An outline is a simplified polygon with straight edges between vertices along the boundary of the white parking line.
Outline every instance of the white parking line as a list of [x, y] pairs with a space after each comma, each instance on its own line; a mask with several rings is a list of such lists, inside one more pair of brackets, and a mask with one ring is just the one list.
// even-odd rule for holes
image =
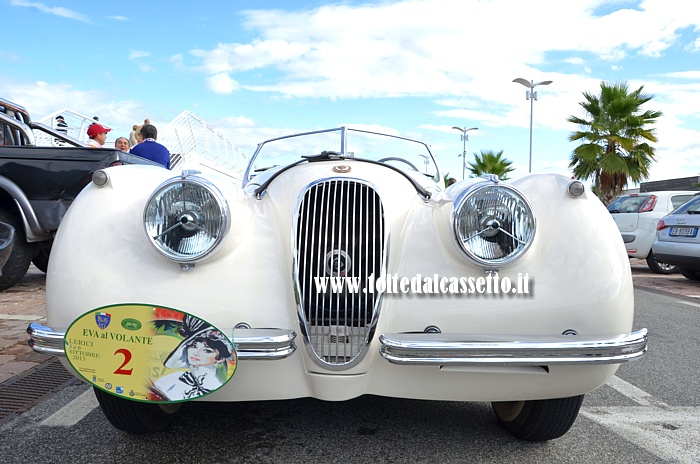
[[630, 399], [643, 406], [647, 406], [668, 407], [668, 405], [655, 398], [651, 395], [616, 376], [613, 376], [606, 384]]
[[580, 411], [583, 416], [609, 429], [625, 439], [665, 461], [672, 462], [694, 464], [700, 462], [700, 407], [672, 407], [615, 375], [607, 384], [641, 406], [611, 407], [585, 407]]
[[634, 444], [644, 449], [665, 461], [669, 462], [695, 464], [700, 462], [700, 449], [697, 444], [700, 439], [700, 407], [673, 407], [665, 410], [660, 408], [652, 407], [629, 406], [627, 407], [586, 407], [580, 411], [583, 416], [609, 429]]
[[40, 425], [47, 426], [71, 426], [77, 423], [99, 405], [92, 389], [89, 389], [80, 395], [40, 423]]
[[[689, 302], [681, 300], [676, 300], [676, 302], [682, 304], [686, 305], [700, 308], [700, 304], [694, 303]], [[694, 295], [689, 295], [687, 296], [694, 297], [698, 297]]]

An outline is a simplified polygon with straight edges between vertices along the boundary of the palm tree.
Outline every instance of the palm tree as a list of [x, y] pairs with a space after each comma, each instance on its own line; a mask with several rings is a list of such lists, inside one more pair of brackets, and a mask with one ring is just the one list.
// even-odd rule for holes
[[508, 180], [507, 175], [515, 169], [511, 167], [512, 162], [502, 157], [504, 151], [502, 150], [496, 153], [491, 150], [481, 150], [480, 154], [474, 153], [474, 163], [470, 162], [468, 164], [471, 177], [478, 177], [484, 174], [496, 174], [500, 180]]
[[453, 184], [457, 182], [456, 178], [450, 177], [449, 171], [443, 175], [443, 180], [445, 188], [446, 187], [448, 187]]
[[634, 184], [648, 178], [649, 168], [655, 157], [655, 149], [647, 142], [657, 142], [654, 131], [650, 126], [662, 115], [661, 111], [642, 111], [641, 106], [653, 98], [653, 95], [642, 93], [643, 87], [630, 92], [626, 83], [609, 84], [601, 81], [601, 90], [599, 96], [584, 92], [585, 101], [580, 103], [589, 119], [571, 116], [566, 120], [580, 126], [579, 130], [571, 133], [568, 140], [583, 142], [572, 152], [569, 165], [577, 179], [593, 179], [594, 190], [606, 205], [619, 195], [630, 179]]

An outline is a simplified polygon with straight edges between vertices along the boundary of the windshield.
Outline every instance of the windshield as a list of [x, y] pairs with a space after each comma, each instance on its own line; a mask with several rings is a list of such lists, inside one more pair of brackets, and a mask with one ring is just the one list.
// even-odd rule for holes
[[683, 204], [670, 214], [700, 214], [700, 195], [697, 195]]
[[617, 199], [607, 207], [608, 211], [612, 213], [638, 213], [641, 207], [646, 203], [650, 196], [651, 195], [636, 195], [622, 196]]
[[325, 151], [333, 151], [350, 158], [360, 158], [383, 162], [404, 170], [417, 172], [438, 180], [439, 169], [427, 145], [418, 141], [390, 135], [344, 127], [339, 128], [292, 135], [266, 141], [259, 145], [247, 169], [245, 179], [249, 180], [256, 175], [269, 169], [287, 165], [300, 160], [304, 156], [313, 156]]

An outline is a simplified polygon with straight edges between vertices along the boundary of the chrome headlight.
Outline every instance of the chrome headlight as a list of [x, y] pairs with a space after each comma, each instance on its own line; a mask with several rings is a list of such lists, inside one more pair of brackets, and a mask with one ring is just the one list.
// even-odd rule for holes
[[453, 229], [457, 243], [468, 258], [487, 269], [497, 269], [513, 262], [527, 250], [534, 238], [536, 226], [532, 209], [524, 196], [511, 186], [494, 184], [490, 182], [481, 182], [461, 194], [456, 200], [452, 215]]
[[183, 173], [182, 177], [173, 178], [163, 183], [151, 196], [147, 202], [144, 212], [144, 222], [146, 233], [158, 251], [167, 258], [180, 263], [192, 263], [202, 259], [216, 249], [230, 228], [230, 213], [228, 205], [224, 197], [217, 187], [205, 179]]

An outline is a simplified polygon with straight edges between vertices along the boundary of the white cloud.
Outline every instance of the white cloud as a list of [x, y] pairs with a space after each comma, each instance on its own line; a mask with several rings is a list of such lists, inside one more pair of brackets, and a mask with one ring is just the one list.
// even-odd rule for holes
[[183, 66], [184, 60], [184, 56], [181, 54], [175, 54], [168, 59], [171, 63], [178, 67]]
[[[605, 16], [595, 13], [602, 0], [581, 0], [574, 2], [543, 0], [538, 3], [538, 10], [547, 14], [533, 14], [532, 5], [526, 2], [509, 3], [509, 9], [504, 12], [502, 3], [473, 0], [411, 0], [357, 5], [335, 4], [304, 11], [250, 10], [243, 12], [244, 28], [256, 35], [247, 43], [220, 43], [210, 50], [196, 49], [190, 53], [200, 61], [199, 70], [210, 76], [226, 73], [234, 79], [239, 72], [263, 70], [278, 76], [273, 80], [248, 83], [239, 78], [241, 87], [256, 91], [276, 93], [290, 97], [356, 98], [370, 97], [478, 95], [487, 100], [495, 99], [510, 75], [533, 75], [551, 52], [570, 52], [616, 63], [632, 55], [659, 56], [679, 39], [676, 30], [700, 25], [698, 14], [690, 14], [685, 6], [663, 0], [643, 0], [637, 9], [621, 9]], [[584, 64], [584, 57], [567, 58], [571, 64]]]
[[20, 60], [20, 56], [14, 53], [1, 50], [0, 51], [0, 57], [4, 60], [15, 62], [19, 62]]
[[222, 73], [216, 74], [207, 78], [207, 87], [215, 93], [220, 94], [229, 94], [239, 89], [239, 84], [229, 76], [229, 73]]
[[127, 21], [130, 19], [126, 17], [121, 15], [116, 15], [114, 16], [107, 16], [108, 19], [110, 19], [118, 21]]
[[227, 127], [234, 128], [241, 128], [245, 127], [246, 128], [255, 127], [255, 124], [253, 120], [247, 117], [243, 116], [234, 116], [230, 117], [224, 118], [220, 120], [222, 124]]
[[11, 0], [9, 5], [15, 6], [33, 8], [41, 12], [65, 18], [76, 20], [87, 23], [92, 24], [88, 16], [63, 7], [49, 7], [43, 3], [26, 1], [24, 0]]
[[20, 83], [3, 80], [0, 84], [0, 94], [9, 100], [26, 107], [33, 119], [38, 119], [49, 113], [69, 106], [77, 111], [83, 110], [90, 113], [94, 107], [94, 101], [99, 101], [100, 97], [99, 93], [94, 91], [82, 91], [75, 89], [69, 84], [52, 84], [42, 81], [30, 83]]
[[685, 49], [691, 51], [700, 51], [700, 38], [697, 38], [692, 42], [687, 45], [686, 45]]
[[685, 71], [683, 72], [675, 72], [662, 74], [662, 76], [673, 78], [700, 80], [700, 71]]
[[130, 60], [136, 60], [138, 59], [145, 58], [151, 55], [151, 54], [152, 53], [144, 51], [136, 50], [130, 52], [129, 57]]
[[109, 95], [101, 91], [85, 91], [76, 89], [72, 85], [64, 83], [57, 84], [41, 81], [29, 83], [12, 81], [5, 79], [0, 81], [0, 95], [8, 100], [21, 105], [27, 109], [33, 120], [38, 120], [59, 110], [67, 108], [89, 117], [98, 115], [103, 122], [114, 129], [113, 134], [122, 135], [128, 135], [133, 124], [142, 122], [145, 115], [152, 114], [152, 109], [146, 109], [144, 103], [136, 100], [110, 100]]

